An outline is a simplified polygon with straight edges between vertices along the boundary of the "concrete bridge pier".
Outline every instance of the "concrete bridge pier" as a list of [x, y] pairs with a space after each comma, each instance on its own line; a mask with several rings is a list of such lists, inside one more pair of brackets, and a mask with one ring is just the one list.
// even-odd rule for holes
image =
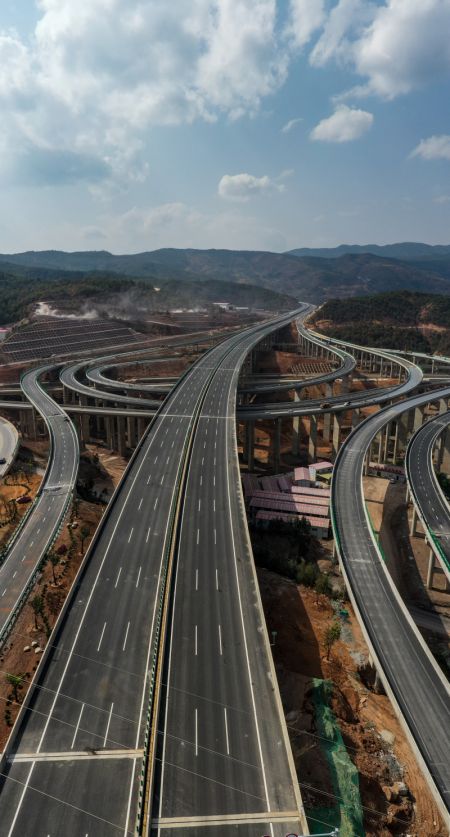
[[[292, 442], [291, 447], [292, 455], [296, 457], [299, 456], [300, 448], [301, 437], [300, 430], [301, 427], [300, 416], [293, 416], [292, 421]], [[294, 402], [297, 403], [301, 400], [301, 396], [299, 395], [299, 391], [295, 390], [294, 393]]]
[[418, 517], [416, 509], [414, 505], [413, 504], [412, 513], [412, 517], [410, 525], [410, 534], [411, 536], [415, 536], [417, 532], [417, 527]]
[[414, 433], [421, 427], [423, 423], [424, 411], [424, 407], [416, 407], [414, 411], [414, 415], [413, 432]]
[[331, 435], [331, 412], [323, 413], [323, 438], [324, 442], [329, 442]]
[[112, 416], [106, 416], [105, 420], [106, 440], [107, 446], [111, 451], [115, 451], [114, 436], [114, 431], [113, 422], [114, 420]]
[[124, 457], [126, 452], [126, 445], [125, 422], [125, 418], [122, 416], [117, 416], [117, 434], [118, 448], [118, 452], [120, 456]]
[[308, 451], [309, 459], [313, 461], [317, 460], [317, 416], [311, 415], [310, 418], [309, 430], [308, 447]]
[[276, 419], [274, 423], [274, 430], [272, 446], [272, 461], [275, 472], [278, 472], [280, 467], [281, 449], [281, 419]]
[[137, 439], [136, 426], [137, 420], [133, 417], [128, 416], [126, 420], [127, 430], [127, 444], [130, 449], [134, 449], [137, 443]]
[[139, 442], [142, 438], [145, 432], [146, 426], [146, 420], [143, 418], [138, 418], [137, 421], [137, 430], [138, 440]]
[[243, 459], [250, 471], [252, 471], [254, 467], [254, 442], [255, 432], [254, 421], [249, 421], [244, 423], [244, 434], [243, 455]]
[[332, 445], [333, 452], [336, 456], [340, 447], [341, 439], [341, 431], [343, 420], [343, 414], [335, 413], [333, 415], [333, 430]]

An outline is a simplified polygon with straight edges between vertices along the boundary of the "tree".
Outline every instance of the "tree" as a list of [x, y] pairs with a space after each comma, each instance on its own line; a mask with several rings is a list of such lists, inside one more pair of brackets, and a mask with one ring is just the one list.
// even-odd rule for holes
[[15, 702], [18, 703], [19, 701], [18, 689], [22, 684], [24, 679], [24, 675], [12, 675], [14, 674], [6, 674], [6, 679], [9, 684], [12, 688]]
[[330, 582], [329, 575], [325, 573], [320, 573], [317, 577], [314, 585], [317, 596], [316, 602], [319, 595], [323, 595], [330, 596], [332, 592], [332, 587]]
[[50, 552], [48, 556], [48, 558], [52, 567], [52, 569], [53, 581], [56, 586], [57, 582], [57, 579], [55, 573], [55, 569], [56, 567], [59, 563], [60, 559], [58, 555], [54, 552]]
[[32, 609], [34, 613], [35, 623], [35, 629], [37, 630], [39, 626], [38, 623], [38, 616], [43, 614], [44, 608], [44, 601], [41, 595], [35, 595], [31, 600], [29, 604]]
[[90, 536], [90, 531], [89, 527], [85, 526], [82, 526], [80, 531], [81, 547], [81, 552], [83, 555], [84, 551], [84, 543], [86, 539]]
[[324, 641], [327, 652], [327, 660], [329, 660], [331, 649], [335, 642], [340, 639], [341, 633], [341, 625], [337, 622], [332, 622], [327, 628], [325, 634]]

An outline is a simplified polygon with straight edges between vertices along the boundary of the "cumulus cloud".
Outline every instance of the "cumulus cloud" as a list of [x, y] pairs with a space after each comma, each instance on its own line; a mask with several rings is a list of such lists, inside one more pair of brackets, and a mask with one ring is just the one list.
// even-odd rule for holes
[[281, 133], [286, 133], [290, 132], [293, 128], [302, 122], [303, 122], [303, 118], [299, 117], [289, 120], [281, 129]]
[[0, 33], [0, 111], [2, 115], [2, 143], [15, 151], [23, 146], [54, 152], [97, 156], [114, 173], [126, 176], [138, 160], [147, 128], [157, 125], [176, 125], [200, 119], [214, 121], [222, 114], [232, 118], [255, 113], [263, 98], [275, 92], [286, 79], [293, 48], [280, 21], [278, 0], [139, 0], [39, 0], [41, 15], [31, 39], [26, 42], [13, 33]]
[[316, 141], [337, 142], [341, 143], [358, 139], [369, 130], [373, 123], [374, 117], [371, 113], [342, 104], [336, 108], [335, 112], [329, 117], [322, 120], [312, 131], [310, 135], [311, 139]]
[[450, 135], [435, 135], [421, 141], [411, 153], [410, 157], [420, 157], [426, 160], [434, 160], [439, 159], [450, 160]]
[[325, 22], [325, 13], [324, 0], [290, 0], [290, 22], [288, 26], [288, 32], [297, 47], [303, 47], [309, 42], [313, 34]]
[[[224, 175], [221, 179], [218, 186], [218, 193], [220, 197], [229, 200], [239, 202], [246, 202], [252, 197], [259, 195], [266, 194], [275, 190], [280, 192], [284, 190], [284, 185], [266, 175], [259, 177], [246, 173], [232, 175]], [[283, 174], [288, 176], [292, 173], [290, 171]]]

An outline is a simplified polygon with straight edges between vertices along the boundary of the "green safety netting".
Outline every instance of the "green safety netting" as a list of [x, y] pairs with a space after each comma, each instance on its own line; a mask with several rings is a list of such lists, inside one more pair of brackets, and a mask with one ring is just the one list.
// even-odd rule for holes
[[338, 723], [330, 707], [330, 703], [333, 687], [332, 682], [315, 678], [312, 682], [313, 686], [312, 697], [314, 705], [317, 733], [320, 738], [320, 744], [328, 763], [335, 800], [330, 806], [312, 809], [306, 813], [311, 834], [317, 834], [324, 831], [324, 822], [331, 828], [338, 827], [340, 837], [364, 837], [363, 813], [359, 789], [358, 771], [348, 755]]

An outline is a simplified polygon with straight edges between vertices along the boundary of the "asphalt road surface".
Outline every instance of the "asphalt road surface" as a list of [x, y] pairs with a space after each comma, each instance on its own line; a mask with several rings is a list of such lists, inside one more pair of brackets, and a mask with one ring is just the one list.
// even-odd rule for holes
[[78, 440], [73, 425], [62, 409], [43, 391], [38, 382], [39, 376], [47, 367], [28, 372], [22, 379], [22, 387], [24, 392], [44, 418], [50, 430], [51, 444], [50, 464], [36, 501], [24, 526], [18, 533], [7, 553], [0, 570], [0, 637], [4, 635], [5, 630], [10, 621], [12, 613], [19, 604], [24, 590], [31, 581], [41, 560], [44, 556], [60, 525], [75, 485], [79, 460]]
[[[2, 832], [6, 837], [57, 837], [61, 835], [99, 837], [134, 833], [146, 714], [149, 697], [149, 665], [161, 584], [162, 559], [171, 534], [171, 514], [176, 500], [184, 453], [191, 433], [195, 431], [198, 406], [214, 378], [224, 378], [225, 369], [216, 375], [217, 367], [233, 345], [243, 339], [239, 335], [205, 355], [172, 392], [143, 441], [104, 516], [66, 615], [53, 639], [53, 643], [13, 743], [13, 753], [4, 768], [1, 788]], [[272, 743], [270, 773], [275, 777], [275, 768], [285, 760]], [[241, 704], [251, 693], [257, 702], [264, 699], [246, 684], [239, 698]], [[243, 706], [243, 713], [255, 718], [253, 707]], [[286, 795], [284, 774], [278, 795]], [[256, 764], [255, 771], [261, 776], [261, 764]], [[255, 733], [255, 720], [247, 725]], [[251, 590], [241, 594], [254, 598]]]
[[18, 439], [18, 434], [17, 430], [13, 424], [5, 419], [0, 417], [0, 459], [5, 459], [4, 463], [0, 465], [0, 477], [3, 477], [7, 473], [11, 466], [16, 452]]
[[[367, 518], [361, 484], [364, 459], [370, 443], [377, 431], [404, 411], [424, 404], [431, 399], [429, 394], [416, 396], [381, 411], [360, 424], [342, 446], [337, 458], [332, 485], [332, 504], [336, 542], [350, 589], [379, 665], [380, 673], [395, 699], [403, 719], [426, 766], [429, 778], [449, 822], [448, 812], [450, 804], [450, 693], [448, 683], [409, 619], [376, 547]], [[449, 388], [433, 393], [433, 399], [449, 395]]]
[[408, 481], [412, 494], [430, 533], [438, 543], [440, 548], [437, 554], [447, 576], [450, 580], [450, 509], [437, 480], [432, 459], [433, 448], [439, 436], [446, 431], [450, 422], [450, 412], [446, 412], [426, 422], [416, 433], [412, 438], [407, 450], [407, 454], [405, 462]]

